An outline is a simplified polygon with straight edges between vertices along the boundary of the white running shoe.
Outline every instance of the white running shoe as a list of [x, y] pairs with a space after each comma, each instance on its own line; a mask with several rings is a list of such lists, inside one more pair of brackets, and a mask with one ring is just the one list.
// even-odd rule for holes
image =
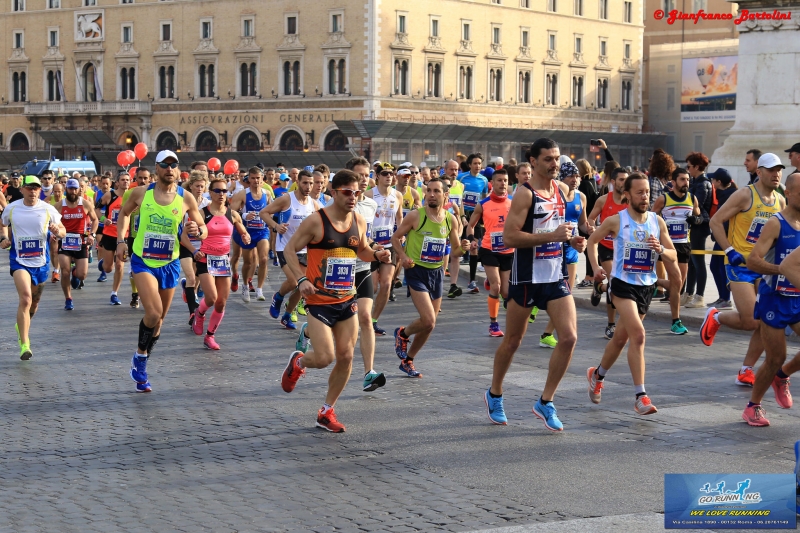
[[695, 295], [690, 302], [685, 305], [686, 308], [701, 308], [705, 309], [706, 305], [703, 296], [699, 295]]
[[248, 285], [247, 283], [242, 283], [240, 288], [241, 296], [243, 302], [248, 303], [251, 301]]
[[258, 301], [265, 301], [266, 299], [261, 288], [257, 288], [259, 289], [256, 289], [256, 296]]

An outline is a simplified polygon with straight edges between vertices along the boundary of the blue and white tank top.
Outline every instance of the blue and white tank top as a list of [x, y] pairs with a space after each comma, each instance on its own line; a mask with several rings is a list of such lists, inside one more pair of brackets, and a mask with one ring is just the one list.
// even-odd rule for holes
[[[257, 200], [253, 198], [250, 190], [247, 190], [246, 195], [245, 209], [242, 215], [243, 220], [247, 230], [251, 233], [256, 232], [263, 231], [268, 229], [265, 222], [258, 216], [261, 210], [267, 206], [268, 202], [268, 195], [264, 192], [261, 193], [261, 198]], [[246, 220], [248, 213], [255, 213], [256, 216], [251, 220]]]
[[633, 220], [626, 209], [619, 212], [619, 230], [614, 240], [614, 256], [611, 277], [633, 285], [648, 286], [655, 284], [657, 280], [655, 265], [659, 254], [650, 248], [647, 240], [651, 235], [660, 240], [660, 229], [657, 215], [652, 212], [646, 212], [647, 218], [642, 225]]
[[[305, 204], [300, 203], [296, 196], [295, 192], [289, 193], [291, 203], [290, 209], [279, 214], [280, 222], [288, 224], [286, 233], [282, 234], [278, 233], [276, 243], [276, 251], [284, 251], [286, 244], [299, 227], [302, 222], [315, 211], [314, 201], [311, 197], [307, 197]], [[307, 253], [307, 249], [304, 248], [296, 253], [302, 254]]]
[[[773, 215], [779, 219], [781, 227], [779, 235], [774, 244], [772, 249], [767, 253], [764, 259], [776, 265], [780, 265], [783, 260], [793, 251], [800, 246], [800, 232], [791, 226], [780, 213]], [[794, 286], [782, 275], [764, 275], [763, 279], [773, 291], [775, 291], [784, 296], [800, 296], [800, 290]]]
[[[530, 283], [548, 283], [560, 281], [563, 277], [563, 242], [550, 242], [531, 248], [515, 248], [510, 282], [516, 285]], [[526, 183], [522, 186], [529, 188], [533, 195], [532, 202], [521, 231], [530, 234], [553, 232], [557, 227], [565, 222], [566, 201], [557, 183], [552, 181], [554, 193], [549, 199], [540, 195]]]

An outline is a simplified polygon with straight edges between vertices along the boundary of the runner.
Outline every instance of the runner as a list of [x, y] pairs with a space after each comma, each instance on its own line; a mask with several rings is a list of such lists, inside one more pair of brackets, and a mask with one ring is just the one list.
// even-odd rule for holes
[[553, 317], [559, 341], [550, 358], [548, 374], [543, 392], [532, 408], [534, 415], [543, 420], [546, 428], [552, 431], [562, 431], [563, 427], [553, 403], [555, 392], [569, 365], [577, 338], [577, 319], [574, 301], [563, 277], [563, 246], [566, 241], [580, 253], [585, 247], [585, 238], [573, 235], [573, 225], [565, 222], [567, 185], [558, 182], [560, 149], [555, 141], [541, 137], [532, 144], [525, 157], [532, 164], [532, 178], [517, 189], [503, 231], [504, 245], [515, 248], [509, 291], [509, 302], [506, 318], [506, 334], [494, 357], [494, 369], [491, 387], [484, 393], [487, 415], [493, 424], [507, 425], [503, 402], [503, 380], [527, 330], [529, 317], [534, 306], [545, 310]]
[[98, 267], [102, 274], [107, 274], [114, 270], [112, 289], [110, 299], [110, 305], [122, 305], [117, 293], [121, 285], [124, 268], [122, 259], [115, 259], [116, 244], [118, 240], [117, 229], [117, 221], [122, 205], [122, 197], [130, 186], [130, 176], [127, 171], [122, 171], [117, 177], [116, 188], [104, 194], [99, 201], [101, 206], [106, 207], [106, 215], [103, 236], [100, 241], [98, 251], [99, 258]]
[[607, 217], [590, 237], [588, 242], [589, 258], [598, 283], [608, 276], [598, 260], [598, 244], [611, 237], [614, 245], [613, 264], [609, 279], [609, 289], [612, 303], [620, 314], [619, 323], [614, 335], [607, 344], [598, 367], [587, 368], [588, 391], [590, 400], [596, 404], [600, 404], [605, 375], [621, 354], [625, 346], [629, 342], [627, 357], [635, 389], [634, 411], [640, 415], [649, 415], [658, 412], [646, 392], [644, 351], [646, 332], [642, 321], [649, 308], [658, 280], [655, 270], [657, 255], [661, 255], [666, 262], [673, 263], [677, 260], [677, 254], [671, 241], [665, 220], [649, 210], [649, 179], [643, 174], [634, 171], [626, 178], [623, 189], [627, 207], [615, 215]]
[[372, 261], [372, 271], [377, 273], [373, 280], [377, 294], [372, 312], [373, 330], [377, 336], [386, 336], [386, 331], [378, 326], [378, 321], [390, 297], [390, 293], [393, 288], [393, 279], [398, 260], [399, 248], [394, 246], [392, 235], [401, 224], [403, 217], [402, 207], [403, 197], [397, 190], [391, 187], [394, 174], [394, 166], [384, 162], [380, 167], [376, 187], [366, 191], [365, 196], [375, 201], [378, 206], [378, 210], [375, 216], [371, 236], [374, 242], [390, 252], [391, 257], [389, 262]]
[[[605, 195], [600, 197], [588, 217], [589, 224], [594, 226], [594, 221], [599, 218], [601, 224], [606, 219], [627, 208], [625, 203], [624, 188], [629, 172], [623, 167], [617, 167], [611, 173], [609, 179], [609, 186], [614, 188]], [[608, 292], [608, 286], [602, 284], [596, 276], [591, 299], [592, 306], [597, 306], [600, 301], [602, 292], [606, 292], [606, 303], [608, 323], [603, 336], [607, 339], [612, 339], [616, 328], [615, 318], [616, 312], [612, 305]], [[598, 258], [605, 271], [613, 276], [612, 264], [614, 259], [613, 252], [613, 239], [609, 236], [600, 241], [601, 246], [598, 250]]]
[[[711, 346], [719, 327], [723, 324], [734, 329], [753, 331], [743, 363], [735, 381], [737, 385], [752, 387], [755, 381], [754, 366], [764, 350], [759, 321], [753, 317], [757, 293], [757, 284], [761, 276], [747, 268], [746, 261], [758, 239], [767, 220], [785, 207], [785, 200], [776, 191], [784, 167], [775, 154], [765, 153], [758, 160], [758, 181], [735, 192], [711, 219], [710, 226], [716, 241], [726, 254], [726, 270], [736, 310], [721, 312], [714, 307], [709, 308], [700, 330], [701, 340], [707, 346]], [[729, 221], [727, 233], [722, 225]]]
[[[54, 182], [55, 177], [53, 171], [49, 169], [44, 169], [40, 178], [42, 186], [39, 195], [40, 200], [55, 207], [53, 200]], [[50, 248], [50, 256], [52, 267], [51, 282], [56, 283], [60, 281], [60, 271], [58, 259], [58, 250], [59, 242], [52, 234], [48, 244]]]
[[[301, 297], [300, 292], [296, 290], [296, 284], [291, 281], [291, 272], [285, 260], [284, 251], [286, 245], [304, 220], [322, 207], [317, 202], [309, 197], [312, 188], [313, 178], [308, 171], [304, 170], [298, 174], [297, 189], [277, 199], [265, 207], [259, 214], [261, 218], [272, 231], [278, 235], [276, 243], [277, 257], [281, 268], [287, 276], [278, 291], [273, 295], [269, 311], [271, 318], [278, 319], [285, 296], [291, 293], [280, 323], [287, 329], [296, 330], [296, 308]], [[307, 266], [306, 260], [307, 250], [303, 249], [299, 252], [298, 261], [303, 267]], [[280, 223], [275, 222], [273, 216], [279, 215]]]
[[[59, 242], [52, 234], [50, 238], [51, 260], [51, 264], [53, 268], [53, 273], [50, 281], [54, 283], [61, 280], [60, 275], [60, 268], [58, 250]], [[61, 204], [64, 195], [63, 194], [64, 187], [59, 183], [55, 183], [52, 187], [51, 193], [45, 201], [54, 207]]]
[[[461, 227], [462, 223], [466, 223], [462, 202], [464, 188], [463, 183], [457, 180], [459, 170], [459, 166], [457, 161], [450, 159], [445, 164], [445, 172], [443, 176], [449, 179], [448, 190], [449, 205], [448, 210], [455, 215], [456, 224], [458, 225], [458, 234], [462, 233]], [[460, 263], [459, 258], [454, 256], [449, 248], [445, 257], [444, 268], [446, 273], [450, 267], [450, 287], [446, 296], [451, 299], [461, 296], [464, 292], [458, 285], [459, 269]], [[431, 180], [429, 176], [423, 186], [426, 195], [427, 192], [427, 182]]]
[[[146, 187], [137, 187], [132, 193], [120, 212], [117, 224], [118, 235], [127, 234], [131, 214], [139, 207], [140, 226], [130, 254], [131, 266], [145, 314], [139, 325], [138, 344], [131, 361], [130, 377], [136, 382], [136, 392], [151, 392], [146, 369], [148, 359], [156, 343], [160, 337], [161, 327], [171, 304], [180, 274], [178, 236], [182, 231], [204, 240], [208, 232], [194, 197], [177, 186], [179, 160], [175, 153], [165, 149], [156, 155], [156, 182]], [[126, 241], [118, 239], [116, 256], [121, 262], [129, 253]], [[183, 215], [189, 212], [189, 221], [181, 227]]]
[[[104, 224], [108, 210], [108, 206], [101, 204], [100, 200], [111, 190], [112, 182], [108, 176], [103, 175], [98, 178], [98, 185], [96, 193], [96, 199], [94, 207], [99, 219], [98, 234], [100, 237], [96, 242], [94, 247], [96, 250], [97, 258], [100, 259], [100, 249], [99, 242], [102, 238], [105, 225]], [[107, 282], [107, 276], [104, 270], [100, 269], [100, 275], [97, 280], [97, 282]], [[90, 259], [92, 250], [90, 250]]]
[[[488, 180], [481, 173], [483, 158], [481, 154], [469, 154], [467, 161], [470, 171], [459, 176], [459, 180], [463, 186], [462, 206], [464, 212], [461, 221], [465, 227], [479, 201], [487, 197], [488, 193]], [[475, 281], [478, 263], [478, 254], [477, 250], [470, 250], [468, 261], [469, 265], [469, 283], [467, 287], [468, 292], [475, 294], [480, 292]], [[475, 231], [475, 238], [481, 240], [484, 234], [483, 226], [479, 224]], [[466, 238], [466, 228], [461, 237]]]
[[[192, 326], [198, 305], [198, 300], [201, 295], [196, 293], [196, 288], [201, 290], [199, 282], [195, 275], [196, 268], [195, 255], [200, 248], [202, 243], [199, 239], [191, 237], [184, 231], [180, 237], [179, 260], [184, 276], [180, 281], [183, 302], [187, 304], [189, 314], [188, 325]], [[189, 178], [184, 184], [183, 188], [194, 196], [200, 211], [210, 204], [210, 200], [204, 197], [208, 182], [207, 173], [199, 170], [192, 170]], [[183, 225], [188, 222], [188, 214], [184, 214]]]
[[211, 350], [219, 350], [220, 346], [216, 341], [214, 336], [224, 316], [226, 303], [230, 292], [230, 284], [231, 268], [229, 255], [233, 230], [237, 231], [243, 243], [248, 244], [250, 237], [238, 212], [226, 207], [227, 180], [223, 178], [212, 178], [209, 184], [209, 190], [213, 195], [212, 202], [203, 207], [202, 212], [208, 233], [194, 253], [198, 277], [203, 290], [204, 295], [193, 315], [192, 328], [195, 335], [203, 335], [205, 318], [208, 309], [213, 308], [209, 321], [209, 325], [204, 338], [204, 346]]
[[[85, 280], [88, 272], [88, 249], [94, 242], [99, 221], [92, 204], [80, 196], [80, 183], [75, 179], [69, 179], [66, 184], [67, 190], [66, 196], [56, 208], [61, 217], [62, 224], [65, 228], [66, 234], [58, 243], [58, 260], [65, 275], [61, 281], [61, 287], [65, 297], [65, 310], [69, 311], [73, 310], [74, 306], [71, 289], [79, 289], [81, 281]], [[67, 276], [68, 271], [71, 275]]]
[[255, 272], [256, 264], [260, 265], [257, 276], [256, 296], [259, 301], [266, 300], [262, 287], [268, 272], [269, 230], [258, 214], [269, 204], [269, 195], [260, 187], [263, 177], [261, 169], [252, 166], [248, 171], [247, 178], [248, 188], [237, 193], [231, 198], [230, 208], [240, 212], [251, 239], [250, 243], [245, 245], [237, 232], [233, 236], [233, 242], [241, 248], [244, 261], [242, 268], [242, 279], [248, 283], [242, 283], [241, 294], [242, 300], [246, 303], [250, 302], [249, 285]]
[[[27, 176], [21, 180], [20, 189], [23, 195], [22, 199], [9, 203], [0, 217], [0, 249], [10, 249], [9, 259], [11, 275], [19, 296], [19, 302], [16, 315], [16, 328], [21, 360], [29, 360], [33, 355], [30, 344], [29, 332], [31, 320], [36, 312], [48, 277], [49, 259], [48, 232], [63, 240], [66, 234], [60, 215], [54, 207], [39, 199], [41, 183], [36, 176]], [[7, 229], [11, 228], [11, 238]]]
[[[459, 242], [458, 226], [454, 216], [444, 209], [448, 192], [440, 178], [432, 178], [428, 183], [425, 207], [414, 210], [401, 223], [392, 236], [392, 244], [405, 271], [407, 293], [411, 298], [420, 317], [407, 326], [396, 328], [394, 332], [396, 354], [401, 360], [399, 368], [410, 377], [421, 378], [422, 374], [415, 369], [414, 360], [434, 330], [443, 294], [443, 263], [448, 237], [456, 257], [466, 252], [470, 242], [465, 239]], [[405, 249], [401, 243], [407, 235]], [[409, 348], [410, 336], [415, 337]]]
[[[149, 170], [143, 167], [138, 167], [135, 173], [136, 187], [148, 186], [154, 180], [154, 176], [151, 176]], [[132, 213], [133, 220], [130, 226], [129, 236], [125, 239], [128, 245], [128, 249], [131, 250], [137, 233], [140, 221], [138, 210]], [[129, 280], [131, 287], [131, 295], [130, 308], [138, 309], [140, 304], [139, 299], [138, 290], [136, 286], [132, 270], [129, 276]], [[135, 187], [133, 187], [124, 192], [122, 199], [122, 206], [124, 206]]]
[[781, 272], [792, 267], [792, 252], [800, 248], [800, 173], [793, 173], [787, 177], [785, 190], [786, 208], [767, 221], [747, 260], [747, 267], [752, 271], [763, 275], [763, 282], [759, 283], [754, 313], [755, 318], [761, 320], [760, 333], [766, 352], [765, 360], [758, 370], [749, 402], [741, 417], [751, 426], [770, 426], [761, 402], [770, 386], [774, 389], [776, 402], [781, 408], [790, 409], [793, 403], [790, 391], [790, 375], [800, 370], [800, 351], [790, 361], [786, 362], [787, 351], [785, 330], [787, 326], [800, 333], [800, 290]]
[[676, 250], [677, 264], [669, 262], [664, 264], [667, 269], [669, 284], [668, 294], [672, 318], [671, 333], [681, 335], [688, 333], [688, 329], [683, 325], [680, 318], [681, 290], [686, 280], [692, 252], [689, 236], [690, 232], [689, 226], [698, 224], [703, 222], [697, 198], [689, 192], [689, 174], [684, 168], [677, 168], [671, 174], [672, 188], [663, 195], [656, 199], [652, 209], [654, 213], [663, 217], [666, 222], [670, 237]]
[[[332, 432], [345, 432], [345, 426], [338, 421], [334, 409], [335, 403], [345, 387], [352, 371], [352, 361], [358, 330], [355, 274], [356, 260], [388, 262], [391, 254], [386, 250], [374, 251], [369, 247], [366, 235], [366, 224], [362, 217], [354, 212], [359, 191], [359, 177], [351, 170], [342, 170], [335, 175], [332, 183], [333, 203], [319, 211], [319, 216], [309, 216], [299, 227], [284, 249], [284, 255], [292, 277], [307, 303], [308, 317], [307, 333], [314, 348], [307, 352], [293, 351], [281, 379], [282, 389], [287, 393], [293, 391], [299, 378], [306, 373], [306, 368], [324, 368], [335, 362], [329, 378], [329, 384], [325, 402], [317, 414], [316, 426]], [[308, 267], [302, 268], [296, 253], [307, 247], [308, 251]]]
[[[471, 242], [470, 249], [478, 249], [478, 256], [485, 270], [489, 293], [487, 299], [490, 320], [489, 335], [493, 337], [500, 337], [504, 335], [498, 323], [500, 304], [500, 294], [507, 301], [509, 280], [513, 261], [514, 248], [505, 247], [503, 239], [503, 230], [511, 205], [511, 200], [507, 197], [508, 181], [507, 171], [501, 169], [492, 176], [492, 191], [490, 196], [480, 201], [474, 209], [466, 229], [467, 240]], [[486, 231], [481, 240], [476, 239], [474, 232], [476, 225], [482, 221]]]

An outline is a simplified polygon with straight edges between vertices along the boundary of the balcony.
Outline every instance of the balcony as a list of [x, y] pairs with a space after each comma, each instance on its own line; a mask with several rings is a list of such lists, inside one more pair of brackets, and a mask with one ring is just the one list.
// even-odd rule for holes
[[75, 102], [55, 102], [29, 103], [25, 104], [25, 114], [35, 116], [93, 114], [116, 115], [152, 115], [152, 107], [149, 101], [124, 100], [119, 101]]

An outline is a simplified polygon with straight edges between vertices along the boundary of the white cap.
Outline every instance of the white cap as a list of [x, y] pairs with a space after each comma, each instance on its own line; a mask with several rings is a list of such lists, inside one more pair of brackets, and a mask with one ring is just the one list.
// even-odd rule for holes
[[379, 160], [375, 160], [374, 162], [373, 160], [372, 166], [380, 165], [381, 163], [381, 161]]
[[401, 168], [397, 173], [398, 177], [400, 175], [409, 175], [412, 173], [406, 168]]
[[760, 156], [758, 163], [758, 168], [771, 168], [778, 167], [785, 168], [778, 156], [772, 153], [765, 153]]
[[427, 167], [427, 163], [424, 161], [420, 163], [419, 166], [420, 169], [423, 168]]
[[401, 164], [400, 163], [399, 168], [407, 168], [413, 166], [411, 162], [405, 162]]
[[503, 157], [499, 157], [499, 156], [495, 158], [495, 163], [498, 164], [503, 164], [504, 162], [504, 161]]
[[173, 158], [177, 163], [179, 160], [178, 156], [173, 152], [169, 150], [162, 150], [157, 154], [156, 159], [156, 163], [162, 162], [168, 158]]

